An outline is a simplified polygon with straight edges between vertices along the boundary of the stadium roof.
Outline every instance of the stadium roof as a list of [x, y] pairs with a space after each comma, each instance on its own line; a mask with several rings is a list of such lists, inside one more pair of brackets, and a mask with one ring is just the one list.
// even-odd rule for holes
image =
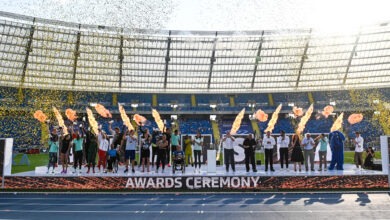
[[0, 86], [56, 89], [84, 91], [125, 92], [194, 93], [236, 93], [312, 91], [390, 87], [390, 25], [386, 23], [362, 27], [347, 35], [325, 35], [313, 29], [222, 32], [198, 31], [165, 31], [122, 29], [104, 26], [84, 25], [30, 17], [0, 11]]

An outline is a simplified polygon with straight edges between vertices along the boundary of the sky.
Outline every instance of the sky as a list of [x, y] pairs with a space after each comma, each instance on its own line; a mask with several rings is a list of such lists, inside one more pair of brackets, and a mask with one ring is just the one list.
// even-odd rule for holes
[[390, 1], [386, 0], [119, 0], [15, 0], [0, 0], [1, 10], [11, 12], [45, 18], [82, 23], [124, 27], [132, 27], [150, 29], [188, 30], [210, 30], [214, 31], [229, 30], [267, 30], [305, 28], [312, 28], [326, 30], [344, 31], [356, 26], [386, 22], [390, 21], [390, 14], [388, 10], [390, 6]]

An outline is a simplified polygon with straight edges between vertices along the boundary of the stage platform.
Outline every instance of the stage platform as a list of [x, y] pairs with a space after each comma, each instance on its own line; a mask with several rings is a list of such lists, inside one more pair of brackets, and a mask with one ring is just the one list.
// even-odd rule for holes
[[281, 169], [279, 164], [274, 165], [275, 172], [268, 170], [266, 173], [263, 165], [257, 165], [257, 172], [246, 172], [245, 165], [241, 164], [236, 164], [236, 173], [231, 170], [226, 173], [225, 166], [217, 166], [216, 173], [211, 173], [207, 172], [207, 165], [202, 165], [200, 173], [194, 172], [195, 168], [190, 165], [186, 167], [185, 174], [178, 170], [174, 174], [171, 167], [166, 166], [164, 173], [162, 173], [161, 167], [156, 174], [155, 167], [151, 167], [150, 172], [141, 172], [141, 167], [135, 166], [135, 173], [131, 173], [131, 166], [128, 173], [124, 173], [125, 166], [119, 166], [119, 169], [117, 173], [103, 173], [103, 170], [99, 171], [96, 167], [95, 169], [96, 173], [92, 173], [92, 168], [89, 174], [87, 173], [87, 169], [84, 165], [81, 172], [73, 173], [73, 167], [68, 168], [68, 172], [65, 174], [61, 173], [62, 169], [61, 165], [54, 170], [56, 172], [47, 174], [47, 166], [36, 167], [35, 171], [24, 172], [11, 175], [14, 176], [59, 176], [64, 177], [87, 176], [98, 176], [102, 177], [107, 176], [122, 177], [139, 176], [143, 177], [154, 176], [241, 176], [245, 175], [252, 176], [323, 176], [346, 175], [383, 175], [382, 171], [369, 170], [365, 169], [359, 170], [352, 164], [344, 164], [344, 170], [338, 170], [318, 171], [318, 164], [315, 165], [315, 171], [306, 171], [303, 164], [302, 169], [300, 173], [297, 167], [297, 172], [294, 171], [294, 167], [290, 164], [288, 169]]

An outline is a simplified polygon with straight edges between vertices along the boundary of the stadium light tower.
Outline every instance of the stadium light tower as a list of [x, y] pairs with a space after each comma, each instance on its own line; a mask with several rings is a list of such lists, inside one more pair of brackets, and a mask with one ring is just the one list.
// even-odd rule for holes
[[210, 115], [210, 119], [211, 121], [215, 121], [216, 119], [216, 115]]

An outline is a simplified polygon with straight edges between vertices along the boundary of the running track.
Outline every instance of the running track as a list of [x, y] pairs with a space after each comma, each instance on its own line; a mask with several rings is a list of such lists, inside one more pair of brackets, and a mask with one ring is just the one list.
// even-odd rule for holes
[[0, 219], [65, 219], [69, 220], [84, 219], [182, 219], [219, 219], [223, 220], [230, 219], [282, 219], [309, 219], [313, 220], [324, 219], [332, 220], [341, 219], [390, 219], [390, 197], [388, 193], [380, 193], [276, 193], [257, 194], [253, 193], [231, 194], [73, 194], [15, 193], [0, 193]]

